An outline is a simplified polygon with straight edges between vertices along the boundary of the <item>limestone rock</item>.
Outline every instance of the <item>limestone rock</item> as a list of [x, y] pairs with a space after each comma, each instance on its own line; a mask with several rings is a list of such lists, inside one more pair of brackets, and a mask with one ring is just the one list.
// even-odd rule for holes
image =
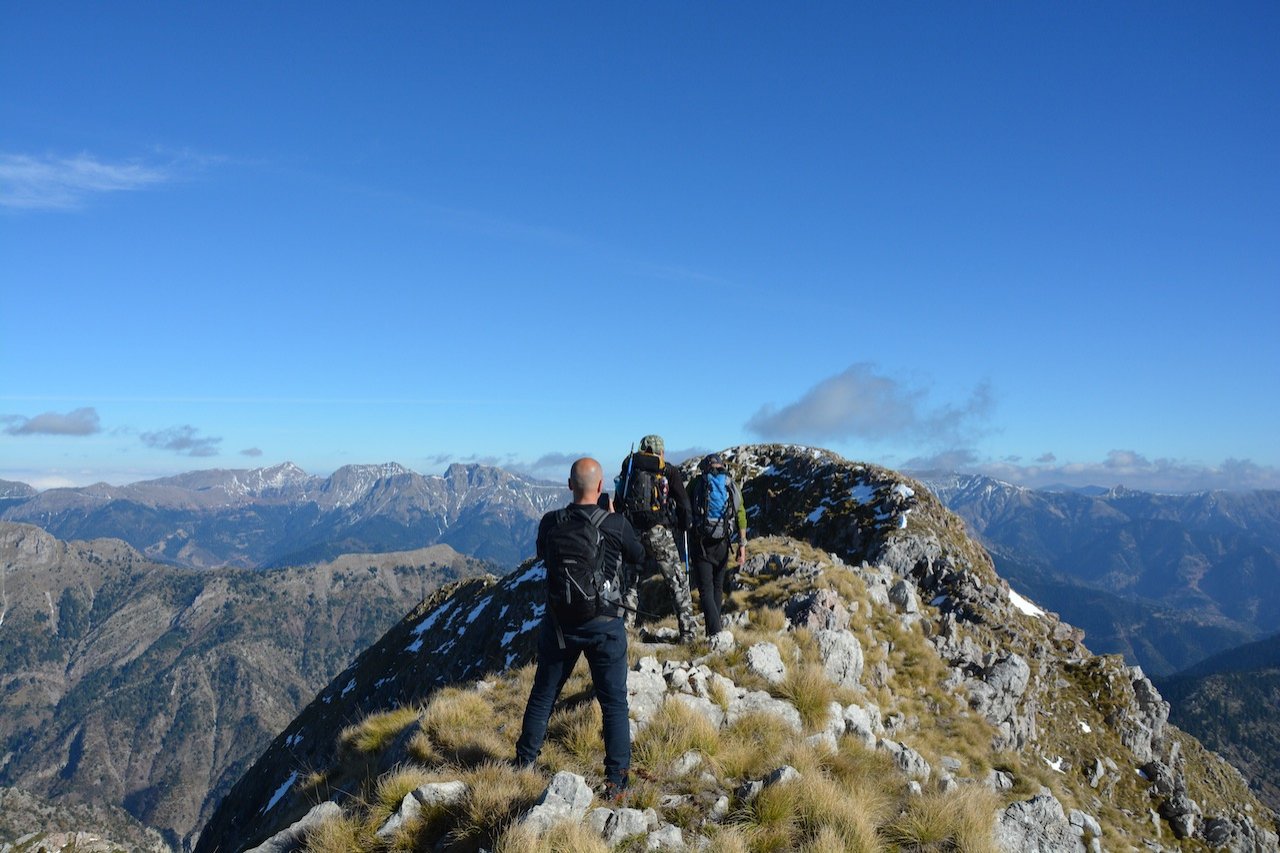
[[582, 776], [564, 770], [556, 774], [536, 805], [520, 819], [520, 823], [528, 827], [541, 836], [554, 824], [563, 821], [581, 821], [591, 804], [594, 795]]
[[326, 801], [315, 806], [303, 817], [285, 829], [277, 833], [256, 847], [244, 853], [291, 853], [301, 848], [307, 832], [327, 820], [341, 816], [342, 812], [340, 807], [332, 801]]
[[1080, 837], [1071, 826], [1060, 802], [1046, 791], [1026, 801], [1015, 803], [998, 813], [994, 835], [997, 848], [1006, 853], [1084, 853], [1085, 847]]
[[765, 642], [755, 644], [748, 648], [746, 656], [746, 662], [749, 669], [754, 673], [770, 683], [775, 684], [781, 683], [786, 677], [786, 669], [776, 644]]

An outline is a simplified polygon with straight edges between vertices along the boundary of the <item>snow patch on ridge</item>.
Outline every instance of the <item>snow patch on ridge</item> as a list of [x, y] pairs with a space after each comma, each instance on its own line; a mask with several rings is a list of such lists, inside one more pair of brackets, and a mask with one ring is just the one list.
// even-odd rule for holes
[[1009, 600], [1014, 607], [1025, 614], [1036, 617], [1040, 617], [1044, 615], [1045, 611], [1011, 589], [1009, 591]]

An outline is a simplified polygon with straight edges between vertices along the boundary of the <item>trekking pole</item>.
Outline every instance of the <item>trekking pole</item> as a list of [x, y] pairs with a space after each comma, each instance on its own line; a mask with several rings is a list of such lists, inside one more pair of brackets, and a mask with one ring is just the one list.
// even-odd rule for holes
[[634, 460], [635, 444], [632, 442], [627, 461], [627, 471], [622, 483], [621, 494], [624, 503]]
[[688, 531], [687, 528], [684, 532], [684, 557], [686, 572], [687, 575], [691, 575], [689, 553]]

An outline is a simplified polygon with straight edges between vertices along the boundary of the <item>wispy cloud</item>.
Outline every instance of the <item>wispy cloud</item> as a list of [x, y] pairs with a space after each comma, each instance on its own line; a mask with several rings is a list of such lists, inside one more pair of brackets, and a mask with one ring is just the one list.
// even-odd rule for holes
[[0, 207], [31, 210], [64, 210], [81, 208], [91, 196], [105, 193], [137, 190], [165, 183], [174, 178], [173, 167], [146, 164], [139, 161], [107, 162], [83, 152], [73, 157], [35, 156], [16, 154], [0, 154]]
[[179, 454], [194, 457], [207, 457], [219, 455], [218, 445], [223, 441], [220, 437], [207, 437], [198, 435], [198, 429], [188, 424], [154, 432], [143, 432], [140, 437], [142, 442], [150, 448], [172, 451]]
[[48, 435], [81, 436], [91, 435], [101, 431], [99, 416], [92, 406], [73, 410], [65, 414], [54, 412], [46, 412], [30, 418], [18, 415], [0, 416], [0, 422], [8, 423], [3, 432], [11, 435]]
[[901, 467], [915, 471], [952, 471], [981, 474], [1029, 488], [1062, 485], [1073, 487], [1096, 486], [1109, 487], [1121, 485], [1138, 490], [1171, 493], [1185, 493], [1216, 490], [1280, 489], [1280, 468], [1257, 464], [1250, 460], [1228, 459], [1217, 465], [1203, 464], [1168, 458], [1152, 458], [1132, 450], [1111, 450], [1103, 460], [1058, 463], [1055, 453], [1046, 453], [1031, 464], [1021, 464], [1018, 459], [984, 460], [971, 450], [959, 449], [909, 460]]
[[252, 447], [240, 451], [240, 454], [247, 457], [251, 457], [255, 458], [263, 456], [263, 452], [260, 448]]
[[765, 404], [745, 424], [746, 429], [768, 440], [821, 442], [854, 439], [880, 441], [892, 438], [939, 444], [952, 444], [983, 430], [993, 403], [991, 388], [985, 383], [978, 385], [961, 405], [928, 406], [927, 391], [881, 374], [872, 363], [856, 363], [837, 375], [822, 380], [796, 401], [780, 408]]

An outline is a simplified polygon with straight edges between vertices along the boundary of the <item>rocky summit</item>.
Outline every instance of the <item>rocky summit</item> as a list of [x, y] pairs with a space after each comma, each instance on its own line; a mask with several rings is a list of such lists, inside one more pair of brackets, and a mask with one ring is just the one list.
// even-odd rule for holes
[[534, 638], [544, 610], [543, 566], [532, 560], [505, 577], [463, 581], [430, 597], [329, 683], [233, 787], [200, 835], [197, 851], [714, 849], [719, 850], [966, 850], [970, 851], [1277, 850], [1276, 816], [1251, 795], [1240, 773], [1168, 722], [1168, 706], [1141, 670], [1087, 650], [1080, 631], [1011, 592], [959, 520], [916, 480], [810, 448], [769, 445], [732, 448], [724, 453], [749, 506], [752, 535], [747, 564], [733, 575], [726, 605], [727, 631], [691, 646], [673, 645], [669, 619], [643, 626], [633, 639], [628, 687], [634, 746], [633, 785], [621, 799], [602, 799], [599, 716], [583, 671], [568, 682], [538, 766], [519, 770], [509, 764], [531, 678]]

